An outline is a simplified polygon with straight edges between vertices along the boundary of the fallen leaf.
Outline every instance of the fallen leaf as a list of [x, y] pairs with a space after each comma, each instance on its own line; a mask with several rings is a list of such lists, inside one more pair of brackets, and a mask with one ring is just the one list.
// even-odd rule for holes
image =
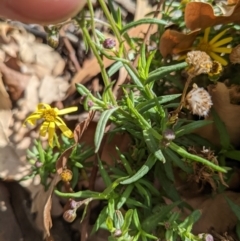
[[74, 139], [77, 144], [80, 140], [83, 134], [86, 130], [91, 121], [93, 120], [95, 113], [96, 112], [92, 111], [88, 113], [88, 117], [85, 120], [80, 123], [78, 123], [74, 130]]
[[182, 52], [189, 51], [191, 48], [196, 37], [200, 31], [201, 30], [196, 30], [188, 34], [185, 34], [174, 30], [168, 29], [163, 33], [163, 34], [161, 37], [159, 47], [161, 53], [164, 58], [171, 54], [178, 54]]
[[217, 16], [214, 14], [214, 10], [211, 4], [206, 3], [202, 2], [191, 2], [186, 5], [185, 12], [185, 21], [187, 28], [193, 30], [201, 28], [199, 29], [204, 29], [215, 25], [233, 23], [239, 23], [240, 21], [240, 16], [239, 18], [240, 10], [240, 1], [238, 0], [235, 6], [226, 6], [228, 7], [226, 13], [222, 16]]
[[52, 194], [54, 189], [56, 185], [60, 180], [60, 178], [58, 174], [56, 174], [53, 179], [52, 179], [47, 191], [45, 191], [43, 187], [36, 195], [33, 199], [32, 205], [31, 212], [37, 214], [35, 221], [36, 225], [43, 233], [44, 238], [48, 236], [49, 238], [50, 234], [50, 230], [52, 226], [51, 212], [52, 198]]

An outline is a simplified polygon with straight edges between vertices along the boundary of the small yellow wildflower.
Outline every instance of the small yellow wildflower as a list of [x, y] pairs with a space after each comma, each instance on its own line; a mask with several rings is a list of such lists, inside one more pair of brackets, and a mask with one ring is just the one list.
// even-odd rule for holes
[[228, 65], [227, 64], [227, 61], [218, 54], [216, 53], [226, 53], [230, 54], [232, 50], [232, 48], [222, 47], [220, 47], [224, 45], [231, 42], [233, 38], [231, 37], [229, 37], [219, 40], [226, 32], [228, 29], [225, 30], [221, 32], [214, 37], [210, 40], [209, 41], [210, 26], [209, 28], [205, 29], [203, 38], [201, 38], [199, 43], [196, 47], [196, 48], [194, 49], [203, 51], [205, 52], [213, 59], [219, 62], [220, 63], [224, 66]]
[[58, 126], [63, 133], [63, 134], [69, 138], [73, 138], [73, 134], [72, 131], [68, 128], [64, 122], [59, 116], [60, 115], [69, 114], [67, 113], [73, 112], [77, 110], [77, 107], [72, 107], [59, 110], [58, 108], [51, 108], [51, 106], [47, 104], [41, 103], [37, 105], [37, 110], [34, 112], [29, 116], [28, 116], [24, 122], [25, 123], [27, 122], [32, 125], [35, 125], [37, 120], [42, 119], [43, 119], [43, 122], [40, 128], [40, 135], [45, 137], [48, 132], [48, 142], [51, 147], [52, 147], [53, 143], [53, 139], [55, 131], [56, 126]]

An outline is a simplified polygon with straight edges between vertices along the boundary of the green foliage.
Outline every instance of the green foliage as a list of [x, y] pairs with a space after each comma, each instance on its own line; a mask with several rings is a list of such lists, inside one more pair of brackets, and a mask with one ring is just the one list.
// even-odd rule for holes
[[[107, 51], [102, 45], [104, 38], [103, 34], [94, 29], [94, 15], [92, 3], [88, 0], [89, 11], [92, 19], [76, 17], [75, 22], [81, 28], [86, 45], [92, 50], [100, 66], [104, 87], [103, 92], [94, 96], [87, 87], [81, 84], [76, 84], [77, 91], [85, 100], [84, 106], [87, 111], [97, 111], [100, 115], [95, 134], [93, 147], [86, 147], [79, 143], [73, 148], [68, 161], [68, 167], [75, 172], [70, 187], [75, 188], [80, 173], [86, 176], [87, 172], [97, 167], [105, 186], [104, 191], [81, 190], [69, 193], [56, 188], [55, 193], [64, 198], [79, 198], [89, 200], [101, 200], [104, 206], [99, 214], [92, 231], [94, 233], [101, 229], [109, 230], [109, 241], [143, 241], [158, 240], [175, 241], [179, 240], [200, 241], [200, 238], [191, 233], [194, 224], [200, 217], [200, 212], [195, 210], [183, 220], [180, 211], [183, 206], [188, 206], [182, 201], [175, 184], [175, 170], [186, 176], [194, 173], [194, 166], [199, 165], [205, 166], [214, 173], [226, 173], [225, 158], [229, 157], [240, 162], [239, 152], [232, 147], [225, 125], [216, 113], [212, 112], [214, 121], [196, 119], [188, 110], [184, 109], [181, 101], [182, 93], [175, 93], [184, 89], [181, 72], [185, 70], [188, 65], [185, 61], [177, 62], [173, 60], [165, 61], [157, 49], [149, 50], [145, 40], [133, 38], [128, 34], [128, 30], [144, 24], [157, 24], [158, 32], [151, 37], [154, 46], [159, 46], [159, 37], [170, 20], [181, 28], [185, 26], [183, 15], [183, 3], [167, 1], [163, 4], [161, 12], [162, 19], [156, 19], [149, 17], [123, 25], [120, 10], [114, 8], [111, 0], [106, 5], [104, 0], [98, 0], [108, 22], [106, 24], [114, 35], [119, 46]], [[63, 152], [75, 144], [65, 138], [56, 152], [49, 148], [44, 151], [39, 141], [28, 154], [32, 159], [42, 162], [42, 167], [33, 167], [32, 175], [40, 174], [42, 184], [47, 186], [47, 180], [55, 171], [56, 161]], [[115, 127], [108, 132], [113, 136], [117, 133], [126, 134], [131, 138], [128, 152], [123, 152], [116, 147], [118, 157], [113, 166], [108, 166], [101, 158], [101, 146], [107, 127], [111, 123]], [[210, 144], [207, 140], [193, 133], [197, 129], [213, 123], [214, 122], [219, 133], [221, 147], [219, 153], [222, 166], [200, 153], [190, 151], [190, 148], [213, 148], [216, 153], [219, 149]], [[128, 76], [128, 80], [120, 88], [121, 96], [117, 99], [114, 95], [113, 88], [115, 81], [109, 81], [120, 68], [124, 68]], [[107, 71], [104, 65], [103, 57], [116, 61]], [[229, 205], [239, 218], [239, 208], [228, 199]], [[179, 105], [182, 112], [174, 119], [174, 111]], [[94, 155], [97, 162], [86, 162], [86, 159]], [[173, 137], [169, 138], [164, 134], [166, 130], [172, 131]], [[132, 57], [128, 57], [132, 51], [138, 61], [134, 62]], [[125, 42], [130, 46], [131, 51], [125, 48]], [[176, 12], [180, 12], [180, 16], [176, 18]], [[90, 37], [90, 32], [94, 33], [94, 38]], [[92, 105], [88, 107], [87, 102], [91, 101]]]

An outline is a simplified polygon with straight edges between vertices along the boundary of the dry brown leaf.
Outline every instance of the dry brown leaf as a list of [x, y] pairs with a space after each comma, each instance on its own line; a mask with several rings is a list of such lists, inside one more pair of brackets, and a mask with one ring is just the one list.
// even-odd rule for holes
[[50, 185], [47, 191], [45, 191], [43, 187], [34, 198], [32, 204], [32, 210], [31, 208], [32, 213], [37, 213], [36, 219], [35, 221], [37, 226], [43, 233], [44, 239], [46, 236], [50, 236], [50, 230], [52, 226], [51, 212], [52, 198], [52, 194], [54, 189], [56, 185], [60, 180], [60, 178], [58, 174], [56, 174], [52, 180]]
[[73, 148], [77, 145], [74, 145], [70, 147], [63, 152], [56, 162], [56, 170], [59, 175], [61, 174], [66, 167], [68, 160], [69, 157], [72, 152]]
[[79, 142], [83, 134], [86, 130], [88, 126], [93, 119], [95, 115], [95, 113], [96, 112], [92, 111], [88, 113], [88, 117], [83, 121], [76, 126], [74, 132], [74, 139], [76, 143], [80, 143]]
[[162, 55], [165, 59], [169, 54], [178, 54], [185, 51], [189, 51], [191, 48], [196, 37], [200, 31], [201, 30], [196, 30], [188, 34], [185, 34], [174, 30], [168, 29], [163, 33], [163, 34], [160, 40], [160, 43], [159, 48]]
[[[237, 145], [239, 144], [240, 128], [240, 121], [239, 123], [240, 115], [240, 106], [238, 105], [231, 104], [229, 90], [223, 83], [217, 83], [217, 85], [211, 85], [207, 88], [211, 96], [215, 111], [216, 111], [221, 119], [225, 124], [232, 144], [236, 146]], [[214, 123], [201, 128], [196, 130], [196, 133], [207, 139], [213, 143], [213, 144], [218, 145], [220, 144], [219, 135]], [[211, 119], [211, 114], [207, 119]]]
[[240, 1], [238, 0], [235, 6], [227, 6], [227, 10], [224, 16], [216, 16], [212, 7], [210, 4], [202, 2], [191, 2], [186, 5], [185, 12], [185, 21], [187, 28], [193, 30], [201, 28], [202, 29], [216, 25], [220, 24], [224, 24], [233, 23], [231, 22], [239, 23], [240, 21]]

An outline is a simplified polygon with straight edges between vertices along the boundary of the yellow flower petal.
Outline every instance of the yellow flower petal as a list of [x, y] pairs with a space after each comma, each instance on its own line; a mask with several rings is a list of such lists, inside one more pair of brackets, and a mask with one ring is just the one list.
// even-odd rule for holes
[[44, 109], [48, 109], [46, 110], [51, 109], [51, 106], [47, 104], [43, 103], [39, 103], [37, 107], [37, 110], [41, 110], [40, 111]]
[[211, 45], [211, 47], [215, 47], [215, 48], [223, 45], [232, 41], [233, 38], [231, 37], [227, 37], [229, 38], [225, 38]]
[[66, 137], [71, 138], [73, 137], [73, 132], [67, 127], [65, 123], [64, 124], [61, 122], [56, 120], [56, 122], [55, 122], [58, 127], [59, 127], [62, 132]]
[[35, 112], [33, 113], [25, 119], [24, 123], [28, 122], [29, 124], [34, 125], [35, 125], [37, 120], [40, 119], [41, 119], [41, 115], [43, 114]]
[[206, 28], [204, 32], [204, 36], [202, 40], [204, 42], [208, 42], [209, 35], [210, 31], [210, 27]]
[[209, 45], [211, 45], [217, 42], [219, 38], [220, 39], [228, 30], [229, 29], [225, 29], [225, 30], [216, 35], [213, 39], [212, 38], [210, 42], [209, 40]]
[[62, 115], [77, 111], [78, 109], [78, 107], [71, 107], [67, 108], [59, 110], [57, 108], [57, 113], [58, 115]]
[[44, 137], [45, 136], [46, 136], [48, 130], [49, 124], [49, 122], [45, 121], [46, 122], [43, 122], [40, 128], [40, 135]]
[[221, 47], [219, 48], [212, 48], [212, 52], [221, 53], [231, 53], [232, 52], [232, 48]]
[[53, 145], [53, 139], [55, 131], [55, 123], [54, 122], [50, 122], [49, 124], [48, 131], [48, 142], [51, 148]]
[[212, 58], [220, 63], [224, 66], [226, 66], [228, 63], [226, 60], [213, 52], [210, 52], [209, 54]]

